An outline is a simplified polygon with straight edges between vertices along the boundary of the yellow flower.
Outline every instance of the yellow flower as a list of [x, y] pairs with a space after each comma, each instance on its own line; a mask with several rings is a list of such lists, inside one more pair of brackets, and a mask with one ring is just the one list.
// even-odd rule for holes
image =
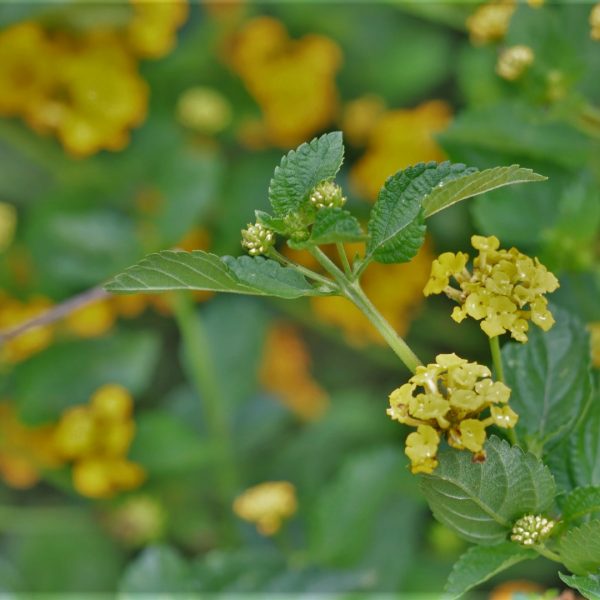
[[108, 514], [106, 521], [109, 529], [113, 535], [128, 545], [134, 547], [141, 546], [161, 538], [165, 531], [167, 516], [165, 509], [157, 499], [144, 495], [137, 495], [127, 499]]
[[[479, 321], [482, 330], [491, 338], [509, 332], [515, 340], [527, 342], [528, 321], [531, 321], [545, 331], [549, 330], [555, 321], [547, 306], [548, 302], [544, 295], [557, 289], [559, 284], [555, 276], [536, 258], [532, 259], [513, 248], [506, 250], [499, 249], [499, 240], [495, 237], [472, 236], [472, 245], [480, 254], [474, 259], [472, 273], [465, 268], [468, 255], [461, 253], [445, 253], [432, 263], [430, 279], [424, 289], [425, 296], [442, 292], [460, 304], [454, 308], [451, 317], [458, 323], [468, 316]], [[458, 284], [460, 289], [450, 286], [451, 276]]]
[[297, 510], [296, 488], [290, 483], [285, 481], [276, 481], [263, 483], [250, 488], [234, 500], [233, 509], [237, 516], [256, 525], [258, 530], [262, 535], [269, 536], [278, 532], [284, 520], [294, 515]]
[[92, 395], [89, 405], [71, 407], [64, 412], [54, 432], [54, 446], [61, 457], [73, 462], [73, 483], [76, 490], [83, 495], [92, 498], [108, 498], [121, 491], [132, 489], [139, 486], [145, 478], [145, 473], [142, 467], [127, 460], [126, 456], [132, 443], [135, 432], [135, 424], [132, 417], [133, 400], [127, 389], [115, 384], [105, 384]]
[[327, 126], [334, 118], [337, 108], [337, 91], [335, 83], [335, 75], [341, 64], [341, 51], [333, 41], [323, 36], [311, 34], [297, 40], [290, 39], [284, 25], [271, 17], [259, 17], [247, 23], [232, 39], [227, 57], [232, 68], [242, 79], [249, 92], [260, 106], [263, 116], [264, 135], [271, 143], [283, 147], [295, 146]]
[[305, 344], [296, 328], [285, 324], [275, 324], [268, 332], [259, 373], [261, 383], [265, 390], [272, 392], [277, 399], [299, 417], [308, 421], [317, 419], [327, 410], [329, 403], [328, 395], [319, 384], [315, 381], [310, 372], [310, 355]]
[[80, 337], [87, 338], [99, 337], [108, 332], [114, 325], [116, 318], [115, 311], [112, 304], [107, 300], [101, 300], [89, 304], [69, 313], [65, 319], [64, 323], [68, 331]]
[[[445, 436], [449, 444], [455, 448], [469, 450], [479, 457], [484, 456], [483, 447], [486, 437], [486, 428], [491, 425], [506, 428], [515, 427], [518, 417], [506, 404], [510, 395], [510, 389], [502, 383], [492, 381], [490, 370], [485, 366], [469, 362], [453, 354], [439, 354], [434, 363], [418, 367], [409, 381], [392, 392], [389, 398], [390, 406], [386, 411], [392, 420], [417, 428], [417, 432], [409, 435], [406, 442], [406, 453], [411, 460], [411, 472], [431, 473], [437, 465], [436, 455], [440, 437]], [[489, 407], [491, 416], [479, 418]]]
[[54, 429], [52, 425], [28, 426], [21, 422], [11, 403], [3, 401], [0, 405], [0, 474], [7, 485], [19, 489], [29, 488], [36, 484], [41, 470], [57, 467], [62, 463], [55, 450], [53, 442]]
[[209, 135], [219, 133], [229, 125], [232, 119], [232, 109], [230, 103], [220, 92], [215, 89], [197, 86], [186, 90], [179, 98], [177, 104], [177, 117], [181, 124], [197, 132]]
[[503, 39], [508, 29], [513, 14], [516, 8], [516, 4], [515, 0], [496, 0], [485, 4], [477, 8], [475, 12], [468, 18], [466, 23], [472, 43], [477, 45], [481, 45]]
[[502, 50], [499, 56], [496, 67], [496, 71], [499, 76], [507, 80], [512, 81], [516, 80], [522, 76], [534, 60], [534, 55], [533, 51], [529, 46], [523, 45], [515, 45]]
[[451, 117], [451, 107], [445, 102], [432, 99], [412, 109], [400, 109], [387, 111], [380, 116], [371, 131], [365, 153], [353, 166], [350, 173], [351, 182], [360, 194], [371, 200], [375, 200], [380, 189], [387, 178], [399, 170], [421, 161], [441, 161], [446, 157], [434, 137], [449, 125]]
[[137, 55], [147, 58], [159, 58], [170, 52], [176, 44], [176, 32], [187, 19], [189, 10], [187, 0], [130, 0], [133, 10], [133, 17], [127, 27], [127, 36], [130, 46]]
[[591, 27], [590, 37], [595, 40], [600, 40], [600, 2], [592, 8], [589, 18], [589, 22]]
[[349, 143], [356, 146], [360, 146], [366, 143], [371, 132], [379, 119], [385, 111], [385, 102], [379, 97], [374, 95], [368, 94], [346, 104], [343, 109], [341, 126], [344, 134], [344, 139]]
[[[9, 363], [18, 363], [45, 349], [52, 341], [54, 335], [52, 327], [45, 325], [40, 325], [26, 330], [21, 334], [9, 340], [3, 344], [0, 354], [1, 359]], [[45, 313], [53, 305], [49, 299], [42, 297], [33, 297], [24, 303], [20, 301], [0, 294], [0, 330], [9, 330]]]
[[11, 204], [0, 202], [0, 253], [10, 246], [13, 240], [16, 228], [17, 220], [17, 213], [15, 207]]
[[427, 425], [419, 425], [416, 432], [409, 434], [406, 440], [406, 453], [411, 461], [411, 471], [413, 474], [420, 473], [432, 473], [438, 464], [436, 456], [440, 441], [440, 437], [436, 430]]
[[592, 359], [592, 363], [595, 368], [600, 368], [600, 321], [588, 324], [588, 328], [590, 332], [591, 343]]

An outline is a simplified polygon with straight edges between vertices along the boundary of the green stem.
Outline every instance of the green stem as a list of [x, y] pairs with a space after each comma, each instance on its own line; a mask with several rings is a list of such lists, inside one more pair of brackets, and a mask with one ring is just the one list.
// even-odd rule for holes
[[563, 561], [559, 555], [553, 551], [547, 548], [544, 544], [535, 546], [535, 549], [539, 554], [552, 561], [562, 564]]
[[272, 247], [269, 251], [269, 256], [275, 259], [285, 266], [295, 269], [307, 277], [319, 282], [333, 289], [335, 287], [333, 282], [329, 279], [302, 266], [288, 259]]
[[337, 251], [343, 266], [345, 274], [347, 278], [352, 278], [352, 269], [349, 262], [343, 243], [337, 241], [336, 245]]
[[490, 349], [496, 378], [499, 381], [504, 382], [504, 373], [502, 360], [499, 342], [499, 336], [495, 336], [489, 338]]
[[354, 303], [366, 316], [381, 334], [391, 348], [410, 371], [414, 373], [421, 362], [408, 345], [398, 334], [367, 297], [357, 281], [351, 282], [326, 255], [319, 248], [315, 247], [310, 251], [320, 263], [332, 276], [340, 288], [344, 296]]
[[[215, 451], [215, 460], [216, 478], [220, 499], [224, 506], [228, 508], [235, 497], [238, 485], [238, 474], [233, 449], [231, 428], [227, 414], [226, 403], [221, 391], [212, 360], [209, 342], [201, 319], [189, 294], [184, 291], [173, 295], [172, 307], [182, 338], [187, 360], [187, 372], [192, 384], [201, 398], [209, 435]], [[224, 518], [222, 524], [223, 534], [227, 540], [233, 540], [234, 534], [230, 519]]]

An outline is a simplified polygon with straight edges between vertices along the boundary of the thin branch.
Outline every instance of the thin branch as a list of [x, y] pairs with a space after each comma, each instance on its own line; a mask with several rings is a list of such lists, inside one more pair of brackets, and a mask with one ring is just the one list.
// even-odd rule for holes
[[19, 336], [32, 328], [40, 326], [48, 325], [67, 316], [71, 313], [83, 307], [111, 296], [111, 294], [98, 286], [68, 299], [54, 306], [42, 314], [20, 324], [20, 325], [0, 331], [0, 345]]

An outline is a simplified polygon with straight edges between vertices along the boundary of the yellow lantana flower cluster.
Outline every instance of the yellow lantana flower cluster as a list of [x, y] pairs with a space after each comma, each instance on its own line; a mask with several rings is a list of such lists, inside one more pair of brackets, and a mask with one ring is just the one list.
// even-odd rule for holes
[[[432, 473], [438, 464], [437, 453], [441, 438], [445, 436], [449, 445], [460, 450], [466, 449], [474, 453], [476, 459], [483, 459], [485, 455], [483, 446], [487, 436], [486, 427], [493, 425], [504, 428], [513, 428], [519, 417], [507, 404], [510, 396], [510, 389], [501, 382], [492, 382], [490, 370], [485, 366], [470, 362], [453, 354], [441, 354], [436, 357], [436, 362], [423, 366], [418, 366], [415, 373], [408, 382], [392, 392], [389, 398], [390, 406], [386, 412], [392, 419], [404, 424], [416, 427], [417, 431], [407, 436], [405, 452], [410, 459], [412, 473]], [[481, 419], [481, 414], [489, 408], [490, 413], [488, 417]]]
[[496, 1], [488, 2], [477, 8], [475, 12], [467, 19], [466, 25], [469, 32], [471, 42], [476, 45], [481, 45], [503, 39], [508, 29], [513, 14], [516, 9], [516, 0], [494, 0]]
[[[486, 237], [474, 235], [471, 239], [472, 245], [480, 254], [474, 259], [472, 274], [466, 267], [469, 256], [462, 252], [455, 253], [445, 252], [432, 263], [431, 276], [424, 290], [425, 295], [444, 293], [461, 305], [454, 308], [451, 316], [457, 323], [469, 316], [479, 321], [482, 330], [491, 338], [509, 332], [516, 341], [527, 342], [528, 321], [532, 321], [546, 332], [554, 323], [554, 319], [547, 307], [547, 300], [543, 294], [555, 291], [559, 286], [558, 280], [537, 258], [533, 259], [523, 254], [513, 247], [509, 250], [499, 249], [499, 239], [494, 236]], [[450, 286], [451, 276], [458, 283], [459, 289]]]
[[256, 524], [258, 530], [262, 535], [269, 536], [278, 532], [282, 525], [284, 520], [294, 515], [297, 510], [296, 490], [292, 483], [284, 481], [276, 481], [259, 484], [248, 489], [235, 499], [233, 509], [237, 516], [249, 522]]
[[262, 110], [264, 121], [259, 128], [253, 128], [241, 132], [242, 140], [260, 147], [261, 129], [264, 129], [264, 142], [274, 144], [285, 148], [296, 145], [326, 127], [333, 119], [337, 110], [338, 96], [335, 81], [335, 75], [341, 64], [342, 56], [339, 47], [329, 38], [314, 34], [306, 35], [298, 40], [291, 39], [282, 23], [270, 17], [259, 17], [248, 22], [232, 39], [227, 55], [230, 66], [241, 78], [248, 90]]
[[148, 98], [148, 86], [138, 72], [138, 57], [160, 58], [175, 44], [175, 33], [187, 16], [187, 1], [131, 0], [133, 18], [125, 27], [101, 28], [80, 34], [46, 29], [40, 24], [32, 21], [18, 23], [0, 32], [0, 116], [20, 117], [38, 134], [56, 136], [69, 154], [84, 158], [101, 150], [121, 150], [129, 143], [129, 131], [145, 120]]
[[73, 485], [79, 493], [90, 498], [108, 498], [121, 491], [136, 488], [143, 482], [146, 476], [143, 468], [138, 464], [128, 461], [126, 457], [135, 433], [135, 424], [132, 417], [133, 403], [132, 397], [126, 389], [116, 384], [108, 384], [101, 387], [92, 395], [89, 406], [76, 406], [66, 410], [57, 425], [54, 435], [54, 443], [57, 451], [64, 460], [73, 462]]

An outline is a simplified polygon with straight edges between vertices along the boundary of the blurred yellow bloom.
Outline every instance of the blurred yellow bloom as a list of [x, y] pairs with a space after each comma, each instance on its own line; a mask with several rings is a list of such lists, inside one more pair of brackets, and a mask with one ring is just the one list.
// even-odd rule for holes
[[522, 76], [534, 60], [534, 55], [533, 51], [529, 46], [523, 45], [514, 45], [506, 48], [502, 50], [499, 56], [496, 67], [496, 71], [498, 75], [507, 80], [512, 81], [516, 80]]
[[366, 152], [354, 165], [350, 174], [351, 181], [358, 192], [371, 200], [375, 200], [380, 189], [387, 178], [399, 170], [416, 163], [424, 161], [440, 161], [444, 159], [443, 152], [435, 140], [435, 136], [447, 127], [451, 118], [451, 107], [444, 101], [430, 100], [413, 109], [400, 109], [387, 111], [378, 119], [369, 136]]
[[[51, 343], [54, 335], [52, 327], [47, 325], [32, 327], [16, 337], [5, 342], [0, 349], [0, 359], [9, 363], [18, 363], [43, 350]], [[9, 330], [45, 313], [52, 305], [51, 301], [43, 297], [34, 297], [24, 302], [0, 294], [0, 330]]]
[[590, 333], [591, 341], [592, 363], [595, 368], [600, 368], [600, 322], [589, 323], [588, 328]]
[[138, 487], [145, 480], [145, 473], [142, 467], [127, 460], [126, 457], [135, 433], [135, 424], [132, 417], [133, 407], [133, 399], [126, 389], [116, 384], [105, 384], [92, 395], [89, 405], [71, 407], [64, 412], [54, 431], [54, 445], [57, 452], [63, 459], [73, 462], [73, 483], [77, 491], [85, 496], [93, 498], [104, 498], [112, 496], [120, 491]]
[[106, 522], [113, 535], [128, 545], [134, 547], [141, 546], [161, 538], [164, 533], [167, 519], [167, 514], [161, 503], [153, 497], [145, 495], [137, 495], [127, 499], [107, 515]]
[[312, 377], [310, 371], [310, 355], [296, 328], [286, 324], [276, 324], [269, 330], [262, 359], [259, 375], [261, 383], [265, 390], [270, 392], [297, 416], [307, 421], [318, 419], [325, 411], [330, 403], [327, 394]]
[[181, 124], [197, 132], [205, 134], [215, 134], [225, 129], [230, 123], [232, 119], [232, 107], [228, 100], [216, 89], [199, 86], [187, 89], [179, 98], [177, 104], [177, 117]]
[[17, 213], [15, 207], [12, 205], [4, 202], [0, 202], [0, 252], [9, 247], [13, 240], [16, 228], [17, 220]]
[[181, 27], [188, 17], [189, 9], [187, 0], [130, 0], [133, 10], [133, 17], [127, 27], [127, 38], [132, 49], [139, 56], [146, 58], [159, 58], [170, 52], [174, 47], [177, 41], [176, 32]]
[[476, 45], [481, 45], [503, 39], [508, 29], [513, 14], [516, 8], [516, 0], [494, 0], [484, 4], [476, 9], [474, 13], [467, 19], [466, 25], [470, 35], [471, 42]]
[[592, 39], [596, 40], [600, 40], [600, 3], [597, 3], [592, 9], [589, 17], [589, 21], [591, 28], [590, 34]]
[[[425, 296], [443, 293], [460, 304], [452, 312], [452, 318], [459, 323], [468, 316], [479, 321], [482, 330], [491, 338], [509, 331], [514, 339], [521, 342], [527, 342], [528, 324], [530, 320], [546, 332], [554, 323], [554, 318], [548, 309], [545, 294], [556, 290], [559, 286], [558, 279], [536, 258], [532, 259], [513, 248], [509, 250], [499, 249], [499, 240], [495, 236], [485, 237], [476, 235], [471, 238], [473, 247], [480, 252], [473, 262], [473, 273], [469, 272], [465, 266], [469, 256], [464, 253], [444, 253], [432, 263], [430, 279], [424, 289]], [[459, 290], [449, 285], [451, 276], [459, 284]]]
[[24, 425], [18, 418], [12, 405], [8, 402], [1, 402], [0, 407], [0, 474], [6, 483], [12, 487], [22, 489], [31, 487], [38, 482], [40, 469], [56, 467], [61, 462], [57, 455], [53, 446], [53, 427], [45, 425], [32, 427]]
[[[422, 302], [422, 290], [427, 280], [427, 271], [433, 258], [430, 246], [427, 242], [410, 262], [401, 264], [385, 265], [373, 262], [365, 271], [362, 277], [361, 284], [365, 292], [382, 314], [401, 336], [407, 332], [412, 317]], [[384, 345], [384, 340], [361, 311], [345, 298], [337, 297], [315, 297], [310, 300], [315, 314], [323, 321], [342, 328], [348, 341], [356, 346], [374, 342]], [[350, 257], [362, 246], [349, 244], [346, 248]]]
[[273, 535], [279, 531], [284, 520], [294, 515], [297, 509], [296, 489], [291, 483], [282, 481], [266, 482], [255, 486], [248, 489], [235, 499], [233, 509], [237, 516], [256, 525], [259, 532], [266, 536]]
[[341, 120], [341, 124], [344, 135], [344, 139], [351, 144], [356, 146], [360, 146], [366, 143], [371, 132], [378, 120], [385, 111], [385, 102], [379, 97], [372, 94], [368, 94], [349, 102], [344, 106]]
[[[484, 456], [483, 447], [487, 436], [486, 428], [491, 425], [512, 429], [517, 424], [518, 416], [507, 404], [510, 396], [510, 389], [501, 382], [492, 382], [490, 370], [485, 366], [470, 362], [453, 354], [439, 354], [435, 363], [418, 366], [414, 375], [404, 384], [392, 392], [389, 397], [390, 407], [386, 410], [391, 419], [410, 426], [417, 427], [417, 431], [407, 436], [405, 452], [411, 460], [411, 472], [431, 473], [437, 466], [437, 450], [442, 436], [446, 437], [448, 444], [459, 450], [466, 449], [474, 453], [475, 457]], [[481, 419], [481, 413], [490, 408], [490, 416]]]
[[234, 37], [229, 47], [227, 58], [232, 68], [242, 79], [246, 87], [261, 108], [263, 115], [264, 136], [269, 142], [282, 147], [295, 146], [327, 126], [333, 119], [337, 110], [337, 91], [335, 83], [335, 75], [340, 66], [342, 58], [340, 49], [332, 40], [320, 35], [309, 34], [298, 40], [291, 40], [283, 24], [271, 17], [259, 17], [247, 23]]
[[83, 338], [91, 338], [100, 336], [108, 332], [114, 325], [116, 318], [116, 314], [112, 303], [107, 299], [94, 302], [84, 306], [68, 314], [64, 321], [67, 330], [76, 335]]

